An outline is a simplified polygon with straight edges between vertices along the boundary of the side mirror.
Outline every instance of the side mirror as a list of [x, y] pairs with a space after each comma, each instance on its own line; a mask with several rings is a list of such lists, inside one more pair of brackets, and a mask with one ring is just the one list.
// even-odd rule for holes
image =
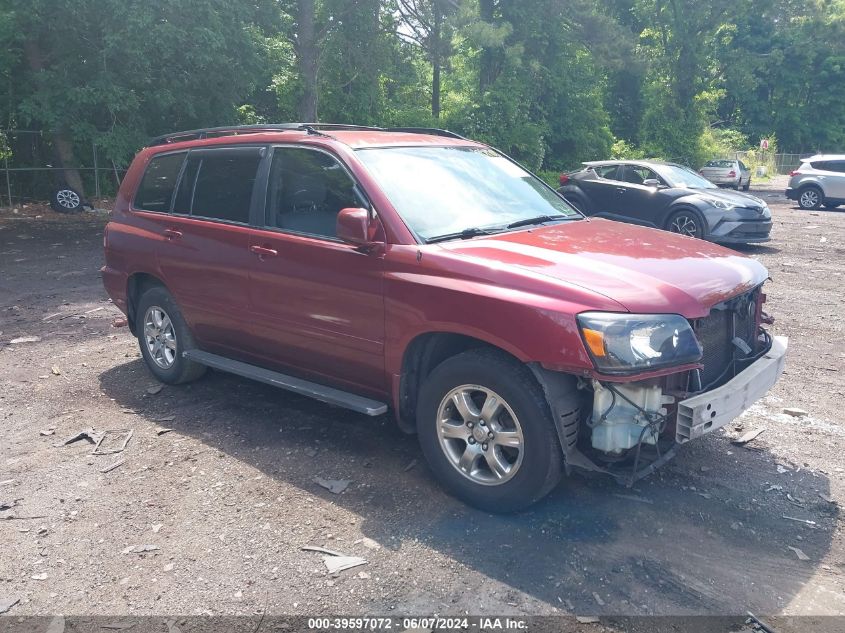
[[338, 214], [336, 222], [336, 234], [338, 238], [347, 243], [362, 247], [370, 247], [382, 240], [381, 227], [377, 220], [371, 220], [369, 210], [362, 208], [344, 208]]
[[660, 180], [656, 179], [645, 179], [642, 184], [645, 186], [653, 187], [657, 187], [659, 188], [663, 186]]

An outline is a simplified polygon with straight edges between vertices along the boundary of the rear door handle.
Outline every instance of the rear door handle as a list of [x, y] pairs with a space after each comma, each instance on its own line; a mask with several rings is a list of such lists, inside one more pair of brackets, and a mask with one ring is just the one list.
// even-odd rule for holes
[[278, 251], [272, 248], [255, 245], [251, 245], [249, 248], [252, 253], [258, 254], [260, 258], [267, 257], [274, 257], [278, 255]]
[[173, 229], [165, 229], [163, 234], [168, 240], [179, 239], [183, 236], [183, 232]]

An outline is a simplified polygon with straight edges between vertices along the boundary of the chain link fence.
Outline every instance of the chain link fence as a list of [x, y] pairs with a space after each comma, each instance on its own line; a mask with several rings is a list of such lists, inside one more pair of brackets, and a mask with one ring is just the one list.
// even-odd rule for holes
[[54, 192], [60, 187], [66, 185], [64, 171], [76, 171], [80, 175], [85, 191], [81, 193], [98, 198], [115, 195], [126, 170], [109, 161], [105, 164], [98, 152], [96, 144], [92, 143], [90, 153], [85, 159], [87, 164], [60, 167], [52, 164], [55, 153], [51, 144], [41, 130], [0, 130], [6, 136], [12, 157], [5, 158], [0, 166], [0, 205], [12, 206], [24, 202], [50, 200]]
[[763, 150], [751, 150], [747, 151], [737, 152], [732, 156], [727, 156], [724, 158], [735, 158], [740, 160], [750, 167], [753, 173], [758, 176], [769, 176], [789, 174], [793, 170], [797, 169], [801, 163], [801, 157], [806, 154], [786, 153], [773, 153]]

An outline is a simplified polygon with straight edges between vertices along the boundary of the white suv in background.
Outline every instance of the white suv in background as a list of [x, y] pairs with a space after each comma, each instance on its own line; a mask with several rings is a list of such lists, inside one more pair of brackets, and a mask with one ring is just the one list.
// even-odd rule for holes
[[845, 204], [845, 153], [835, 155], [818, 155], [807, 158], [803, 158], [800, 167], [790, 173], [791, 177], [786, 192], [787, 198], [797, 200], [799, 205], [803, 209], [817, 209], [822, 206], [829, 209], [833, 209], [840, 205]]

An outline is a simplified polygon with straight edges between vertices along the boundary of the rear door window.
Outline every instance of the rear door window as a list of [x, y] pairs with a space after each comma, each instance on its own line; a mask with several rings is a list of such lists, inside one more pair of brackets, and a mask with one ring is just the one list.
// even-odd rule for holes
[[845, 161], [828, 161], [827, 164], [828, 165], [827, 170], [840, 173], [845, 173]]
[[641, 185], [643, 184], [645, 180], [651, 179], [660, 180], [660, 179], [655, 172], [648, 168], [639, 166], [627, 165], [624, 169], [624, 181], [634, 184]]
[[601, 178], [611, 180], [617, 180], [618, 165], [604, 165], [595, 167], [594, 170]]
[[152, 157], [149, 163], [135, 197], [134, 208], [143, 210], [170, 213], [171, 205], [175, 186], [187, 152], [181, 152]]
[[[258, 167], [261, 160], [261, 147], [204, 150], [191, 154], [192, 159], [199, 158], [190, 208], [190, 212], [192, 216], [245, 224], [249, 223], [251, 201]], [[182, 191], [180, 186], [180, 210], [184, 209], [188, 194]]]

